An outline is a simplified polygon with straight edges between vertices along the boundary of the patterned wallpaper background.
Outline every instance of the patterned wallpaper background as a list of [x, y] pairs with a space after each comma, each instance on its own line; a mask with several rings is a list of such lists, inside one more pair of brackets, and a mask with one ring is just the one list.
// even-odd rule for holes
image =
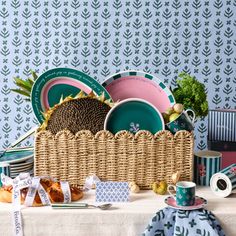
[[[30, 103], [26, 103], [22, 97], [11, 92], [10, 88], [14, 87], [12, 77], [18, 75], [24, 78], [28, 76], [31, 68], [41, 73], [50, 68], [59, 67], [69, 67], [81, 70], [102, 81], [109, 75], [121, 70], [132, 69], [144, 70], [157, 76], [170, 86], [174, 86], [179, 72], [183, 70], [196, 76], [200, 81], [205, 83], [207, 89], [210, 108], [222, 107], [227, 108], [236, 108], [236, 79], [235, 75], [236, 63], [236, 16], [236, 0], [152, 0], [148, 1], [142, 0], [108, 0], [72, 1], [60, 0], [43, 1], [37, 0], [28, 1], [18, 0], [0, 0], [0, 7], [0, 123], [0, 147], [6, 147], [13, 141], [37, 123], [34, 117]], [[200, 119], [196, 125], [196, 149], [206, 149], [207, 119]], [[30, 145], [32, 138], [24, 143]]]

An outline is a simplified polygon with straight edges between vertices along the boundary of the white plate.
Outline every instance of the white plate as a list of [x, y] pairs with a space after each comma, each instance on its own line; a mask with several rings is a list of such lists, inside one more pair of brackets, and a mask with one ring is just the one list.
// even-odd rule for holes
[[26, 166], [32, 165], [34, 163], [34, 159], [32, 158], [33, 159], [29, 159], [25, 161], [17, 163], [14, 163], [10, 164], [11, 169], [13, 166], [13, 168], [17, 167]]
[[32, 166], [35, 164], [33, 163], [30, 164], [22, 166], [10, 166], [10, 169], [13, 170], [19, 170], [23, 169], [32, 168]]
[[13, 171], [20, 171], [25, 170], [32, 169], [34, 165], [32, 164], [29, 166], [24, 167], [12, 168], [10, 166], [10, 170]]
[[10, 173], [13, 174], [24, 172], [28, 172], [29, 171], [34, 168], [32, 167], [34, 166], [24, 169], [15, 170], [11, 170]]
[[31, 166], [23, 168], [17, 169], [10, 169], [11, 173], [17, 172], [28, 171], [28, 170], [33, 168], [34, 167], [32, 164]]
[[12, 171], [11, 170], [11, 175], [12, 175], [18, 174], [24, 172], [28, 172], [32, 170], [32, 168], [24, 170]]
[[30, 173], [28, 174], [33, 175], [34, 172], [32, 168], [31, 170], [29, 170], [25, 172], [11, 173], [11, 178], [15, 178], [16, 177], [21, 173]]

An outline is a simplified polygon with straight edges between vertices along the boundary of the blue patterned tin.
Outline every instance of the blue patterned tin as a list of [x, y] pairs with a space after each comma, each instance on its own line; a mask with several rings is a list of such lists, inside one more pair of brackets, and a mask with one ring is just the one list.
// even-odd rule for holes
[[211, 190], [217, 195], [222, 197], [226, 197], [230, 195], [234, 189], [235, 191], [236, 189], [236, 163], [227, 167], [218, 173], [214, 174], [211, 179], [210, 182]]
[[1, 164], [0, 162], [0, 188], [2, 186], [1, 177], [1, 173], [2, 173], [10, 177], [10, 164], [2, 162]]
[[202, 151], [195, 153], [194, 158], [194, 180], [197, 185], [208, 186], [210, 185], [210, 180], [213, 174], [217, 173], [221, 170], [222, 160], [222, 154], [219, 152], [207, 150], [208, 151]]

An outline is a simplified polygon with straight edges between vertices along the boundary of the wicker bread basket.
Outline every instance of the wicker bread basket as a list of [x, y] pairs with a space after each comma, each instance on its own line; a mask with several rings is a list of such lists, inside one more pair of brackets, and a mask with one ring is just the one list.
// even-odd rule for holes
[[171, 175], [178, 170], [181, 174], [182, 179], [187, 180], [192, 180], [193, 150], [194, 137], [192, 133], [185, 131], [180, 131], [173, 135], [168, 131], [161, 131], [153, 135], [147, 131], [139, 131], [134, 135], [126, 131], [122, 131], [114, 135], [107, 131], [101, 131], [94, 135], [89, 131], [79, 131], [75, 136], [69, 130], [63, 130], [53, 136], [49, 131], [41, 131], [36, 134], [35, 143], [35, 174], [40, 176], [49, 175], [60, 180], [66, 180], [75, 185], [83, 186], [86, 177], [92, 174], [96, 174], [101, 180], [120, 181], [134, 181], [139, 185], [141, 189], [150, 189], [150, 185], [155, 181], [164, 179], [171, 184]]

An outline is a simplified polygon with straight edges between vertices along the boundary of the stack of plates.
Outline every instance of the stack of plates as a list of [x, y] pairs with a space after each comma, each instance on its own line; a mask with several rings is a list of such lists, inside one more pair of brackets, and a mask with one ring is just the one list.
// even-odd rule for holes
[[32, 176], [33, 174], [34, 161], [33, 156], [33, 148], [20, 148], [16, 149], [6, 152], [2, 158], [0, 158], [0, 162], [9, 163], [10, 165], [10, 172], [11, 178], [15, 178], [17, 176], [21, 173], [26, 172], [31, 174]]
[[31, 158], [27, 159], [27, 160], [22, 162], [12, 163], [10, 165], [10, 170], [11, 178], [15, 178], [18, 175], [23, 172], [27, 172], [31, 174], [32, 176], [33, 172], [33, 168], [34, 164], [33, 155]]

